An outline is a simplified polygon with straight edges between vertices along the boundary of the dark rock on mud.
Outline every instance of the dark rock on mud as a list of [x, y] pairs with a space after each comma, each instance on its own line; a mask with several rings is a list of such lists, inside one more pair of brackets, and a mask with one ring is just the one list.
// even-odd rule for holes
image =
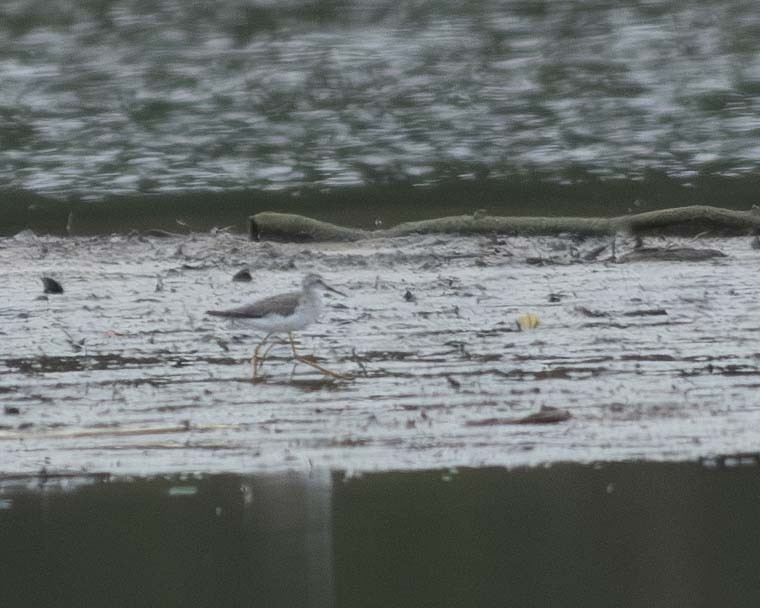
[[232, 276], [232, 281], [237, 282], [248, 282], [252, 281], [252, 275], [248, 269], [241, 269]]
[[49, 277], [42, 277], [43, 288], [43, 292], [47, 294], [61, 294], [64, 292], [63, 288], [59, 282]]

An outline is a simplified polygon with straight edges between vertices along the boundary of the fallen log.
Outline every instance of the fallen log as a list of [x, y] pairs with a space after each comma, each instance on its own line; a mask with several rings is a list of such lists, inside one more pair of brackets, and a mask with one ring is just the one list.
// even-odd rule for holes
[[319, 241], [355, 241], [370, 238], [403, 236], [413, 234], [448, 233], [472, 235], [477, 234], [504, 234], [529, 236], [571, 234], [586, 236], [601, 236], [619, 233], [634, 235], [667, 235], [694, 236], [705, 233], [715, 236], [741, 236], [760, 232], [760, 216], [751, 212], [738, 211], [708, 206], [687, 206], [609, 218], [589, 217], [523, 217], [464, 215], [403, 223], [387, 229], [367, 230], [342, 226], [298, 215], [269, 212], [257, 213], [249, 218], [249, 231], [251, 240]]
[[349, 241], [360, 240], [368, 237], [370, 233], [364, 230], [345, 227], [295, 214], [287, 214], [271, 212], [263, 212], [249, 217], [249, 234], [252, 240], [318, 241]]
[[656, 247], [641, 247], [633, 250], [618, 257], [616, 261], [620, 263], [643, 261], [662, 261], [667, 262], [690, 261], [700, 261], [720, 257], [727, 257], [724, 253], [716, 249], [678, 248]]

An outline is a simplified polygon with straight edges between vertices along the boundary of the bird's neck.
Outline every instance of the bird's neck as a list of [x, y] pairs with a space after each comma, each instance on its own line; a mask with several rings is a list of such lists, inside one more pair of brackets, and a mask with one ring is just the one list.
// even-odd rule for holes
[[303, 302], [309, 305], [317, 308], [321, 306], [321, 295], [319, 290], [315, 288], [308, 288], [304, 290], [302, 298]]

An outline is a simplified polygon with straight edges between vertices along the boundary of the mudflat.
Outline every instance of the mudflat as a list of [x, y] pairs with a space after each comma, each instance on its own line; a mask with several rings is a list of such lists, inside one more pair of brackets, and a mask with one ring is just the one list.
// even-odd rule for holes
[[[327, 467], [353, 471], [533, 465], [563, 461], [678, 460], [755, 452], [760, 444], [760, 361], [757, 270], [760, 255], [747, 238], [647, 239], [643, 255], [621, 242], [613, 253], [603, 238], [421, 235], [326, 244], [257, 243], [229, 233], [152, 236], [42, 237], [26, 232], [0, 241], [0, 442], [4, 475], [83, 474], [145, 475], [176, 472], [259, 472]], [[249, 359], [261, 335], [205, 315], [207, 309], [231, 306], [297, 287], [306, 272], [318, 272], [349, 297], [327, 296], [322, 321], [295, 335], [301, 351], [327, 367], [351, 376], [347, 382], [324, 377], [308, 366], [293, 365], [287, 344], [272, 349], [260, 382], [251, 383]], [[722, 253], [725, 257], [667, 255], [692, 248]], [[64, 293], [43, 294], [43, 276], [59, 281]], [[252, 281], [231, 280], [243, 268], [249, 269]], [[540, 416], [554, 407], [561, 415]]]

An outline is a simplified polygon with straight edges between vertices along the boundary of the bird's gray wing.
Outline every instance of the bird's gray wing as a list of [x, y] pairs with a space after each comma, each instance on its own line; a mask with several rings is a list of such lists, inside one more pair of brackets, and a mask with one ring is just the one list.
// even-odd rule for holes
[[239, 307], [223, 310], [210, 310], [206, 313], [213, 316], [232, 318], [248, 318], [253, 319], [265, 317], [272, 314], [277, 314], [283, 316], [291, 314], [298, 304], [301, 294], [299, 291], [271, 296]]

